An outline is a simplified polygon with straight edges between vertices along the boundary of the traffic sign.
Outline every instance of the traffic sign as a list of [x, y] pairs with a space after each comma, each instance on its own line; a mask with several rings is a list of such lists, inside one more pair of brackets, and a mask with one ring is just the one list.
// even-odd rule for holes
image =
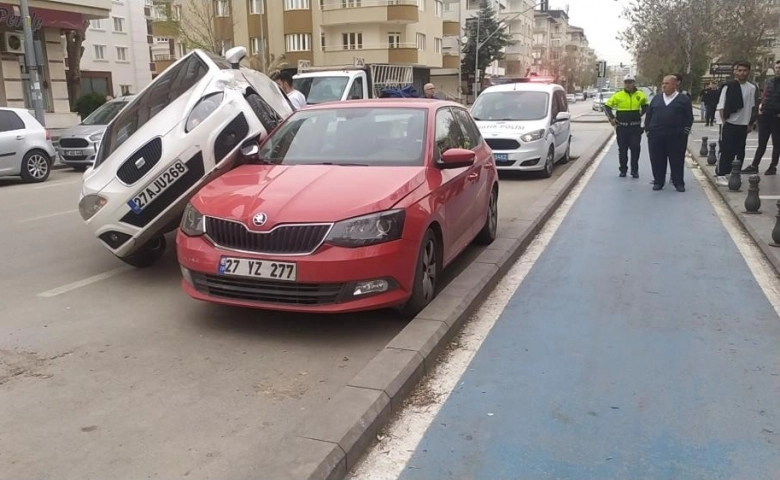
[[606, 77], [607, 69], [607, 65], [605, 61], [602, 61], [598, 62], [598, 78], [604, 78]]

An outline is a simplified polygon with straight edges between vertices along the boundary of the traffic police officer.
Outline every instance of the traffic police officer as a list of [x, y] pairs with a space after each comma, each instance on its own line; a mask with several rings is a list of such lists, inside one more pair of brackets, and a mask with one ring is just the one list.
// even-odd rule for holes
[[631, 149], [631, 174], [633, 178], [639, 178], [639, 161], [642, 135], [641, 118], [646, 112], [648, 105], [648, 100], [644, 93], [636, 88], [635, 79], [631, 74], [624, 77], [624, 89], [615, 93], [604, 103], [604, 110], [611, 124], [616, 127], [616, 133], [619, 150], [619, 161], [620, 177], [626, 177], [628, 166], [628, 150]]

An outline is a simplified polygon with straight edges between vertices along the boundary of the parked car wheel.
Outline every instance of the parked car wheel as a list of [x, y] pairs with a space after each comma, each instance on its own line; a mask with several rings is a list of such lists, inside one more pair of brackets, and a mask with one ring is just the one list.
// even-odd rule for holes
[[439, 257], [439, 248], [437, 238], [433, 230], [429, 228], [424, 235], [419, 254], [415, 271], [415, 276], [412, 294], [408, 301], [399, 309], [400, 314], [405, 318], [412, 318], [423, 309], [435, 298], [438, 281], [442, 263]]
[[498, 212], [498, 187], [494, 186], [489, 198], [487, 218], [485, 224], [475, 239], [475, 243], [482, 245], [489, 245], [497, 238]]
[[246, 100], [257, 117], [265, 129], [266, 133], [270, 133], [283, 119], [265, 102], [261, 98], [261, 97], [255, 94], [248, 94]]
[[543, 178], [551, 178], [554, 168], [555, 160], [554, 162], [555, 155], [553, 146], [550, 146], [545, 162], [544, 169], [540, 173]]
[[24, 181], [30, 183], [39, 183], [44, 181], [49, 177], [51, 169], [51, 161], [48, 154], [41, 150], [32, 150], [23, 157], [21, 172], [21, 176]]
[[147, 268], [153, 265], [161, 258], [165, 251], [167, 246], [167, 242], [164, 236], [159, 236], [150, 240], [134, 253], [126, 257], [120, 257], [120, 259], [129, 265], [138, 268]]

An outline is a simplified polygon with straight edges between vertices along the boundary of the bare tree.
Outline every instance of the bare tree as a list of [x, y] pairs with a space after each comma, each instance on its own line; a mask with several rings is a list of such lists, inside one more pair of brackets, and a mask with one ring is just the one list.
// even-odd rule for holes
[[218, 17], [215, 8], [216, 3], [211, 0], [186, 0], [183, 4], [182, 12], [180, 18], [175, 15], [172, 6], [172, 0], [155, 0], [155, 6], [159, 6], [165, 13], [165, 21], [167, 30], [173, 32], [173, 36], [188, 49], [200, 49], [220, 55], [223, 53], [224, 39], [220, 30], [233, 32], [235, 26], [235, 22], [226, 29], [218, 29], [217, 22], [230, 21], [227, 17]]
[[71, 111], [74, 107], [76, 102], [81, 95], [81, 71], [80, 64], [84, 51], [83, 43], [85, 39], [85, 32], [87, 24], [85, 22], [83, 30], [69, 30], [64, 33], [66, 43], [67, 61], [66, 82]]

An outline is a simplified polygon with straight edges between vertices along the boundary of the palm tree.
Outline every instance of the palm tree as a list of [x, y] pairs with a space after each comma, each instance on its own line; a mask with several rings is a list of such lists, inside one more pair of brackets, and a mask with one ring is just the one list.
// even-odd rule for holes
[[258, 53], [248, 58], [248, 66], [252, 69], [263, 73], [270, 77], [272, 77], [281, 71], [285, 67], [289, 65], [284, 54], [276, 56], [273, 54], [268, 55], [270, 61], [267, 66], [264, 63], [262, 58]]

